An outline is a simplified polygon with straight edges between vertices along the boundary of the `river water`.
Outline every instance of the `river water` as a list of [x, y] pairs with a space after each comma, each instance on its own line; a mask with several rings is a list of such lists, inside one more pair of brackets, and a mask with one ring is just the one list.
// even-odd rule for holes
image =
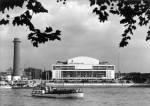
[[30, 95], [31, 91], [31, 89], [0, 89], [0, 106], [150, 106], [150, 88], [84, 88], [83, 90], [85, 94], [85, 97], [81, 99], [61, 99], [43, 98], [33, 97]]

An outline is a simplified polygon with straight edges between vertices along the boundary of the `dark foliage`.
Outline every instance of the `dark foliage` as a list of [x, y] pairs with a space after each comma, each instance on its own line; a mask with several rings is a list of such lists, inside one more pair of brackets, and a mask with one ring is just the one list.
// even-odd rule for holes
[[[133, 35], [133, 31], [136, 30], [137, 25], [141, 26], [146, 25], [149, 23], [150, 17], [150, 1], [146, 0], [97, 0], [97, 2], [94, 1], [96, 0], [90, 0], [91, 4], [91, 6], [96, 5], [94, 4], [98, 5], [99, 8], [96, 7], [93, 11], [95, 13], [99, 16], [99, 20], [103, 22], [107, 21], [109, 14], [119, 15], [121, 17], [120, 24], [123, 24], [125, 28], [125, 29], [122, 35], [122, 39], [120, 43], [120, 47], [123, 47], [128, 45], [128, 40], [132, 39], [131, 38], [131, 35]], [[146, 40], [149, 40], [150, 33], [149, 33], [150, 31], [148, 31], [148, 37], [147, 35]]]
[[28, 4], [26, 6], [30, 11], [31, 9], [34, 13], [47, 12], [49, 11], [45, 9], [41, 4], [41, 3], [35, 0], [29, 0]]
[[57, 0], [57, 2], [63, 2], [63, 4], [65, 4], [67, 0]]
[[9, 10], [10, 8], [13, 9], [15, 7], [22, 7], [25, 1], [28, 1], [26, 0], [0, 0], [0, 10], [3, 14], [6, 8], [7, 9]]
[[[90, 6], [95, 6], [94, 10], [93, 8], [93, 13], [97, 14], [100, 22], [104, 22], [107, 21], [110, 15], [110, 14], [117, 15], [121, 17], [120, 22], [120, 24], [123, 24], [125, 28], [123, 33], [122, 34], [122, 39], [119, 46], [122, 47], [126, 46], [128, 45], [128, 41], [131, 39], [131, 35], [133, 35], [134, 31], [135, 29], [136, 31], [137, 26], [148, 26], [148, 25], [150, 18], [150, 0], [87, 0], [90, 2]], [[50, 32], [47, 32], [47, 29], [43, 32], [38, 29], [37, 30], [31, 22], [32, 16], [30, 12], [32, 11], [32, 15], [34, 12], [35, 14], [43, 12], [48, 12], [41, 4], [41, 3], [36, 0], [0, 0], [0, 12], [4, 13], [5, 9], [12, 9], [15, 7], [22, 7], [25, 2], [27, 2], [26, 7], [27, 7], [27, 11], [19, 16], [15, 17], [14, 16], [13, 25], [24, 25], [28, 26], [31, 31], [31, 32], [28, 37], [31, 41], [32, 41], [33, 45], [37, 47], [39, 43], [44, 43], [47, 41], [52, 40], [56, 40], [54, 39], [60, 40], [59, 36], [61, 31], [57, 30], [54, 32], [52, 32], [52, 28], [50, 27], [46, 27], [49, 28], [50, 28]], [[5, 25], [9, 23], [9, 17], [5, 17], [7, 18], [5, 19], [0, 20], [0, 25]], [[147, 42], [150, 38], [150, 26], [149, 29], [147, 32], [146, 40]], [[65, 4], [67, 0], [55, 0], [58, 2], [62, 2]], [[42, 39], [42, 40], [39, 39], [43, 38]]]
[[48, 41], [53, 41], [57, 39], [57, 40], [61, 40], [59, 36], [60, 35], [60, 31], [58, 30], [57, 30], [54, 32], [51, 31], [53, 30], [49, 31], [51, 30], [48, 31], [44, 30], [46, 31], [42, 32], [38, 29], [35, 29], [33, 33], [32, 31], [28, 36], [28, 39], [32, 41], [33, 45], [33, 46], [38, 47], [38, 43], [44, 43]]
[[[38, 47], [38, 44], [47, 42], [48, 41], [61, 40], [59, 36], [60, 36], [61, 31], [58, 30], [54, 31], [53, 30], [50, 26], [48, 27], [43, 31], [42, 31], [39, 29], [35, 28], [35, 27], [31, 21], [33, 14], [42, 13], [46, 13], [49, 11], [43, 7], [41, 3], [36, 0], [0, 0], [0, 13], [1, 11], [4, 15], [5, 9], [15, 9], [13, 8], [18, 7], [22, 8], [24, 4], [26, 7], [26, 11], [22, 14], [18, 16], [14, 17], [13, 18], [12, 24], [15, 26], [16, 25], [21, 25], [21, 26], [25, 25], [29, 28], [30, 32], [28, 35], [28, 39], [32, 41], [33, 46]], [[0, 20], [0, 25], [6, 25], [10, 23], [10, 19], [8, 18], [11, 17], [7, 14], [5, 20], [4, 18]]]
[[[94, 13], [99, 16], [99, 20], [100, 22], [104, 22], [107, 21], [110, 15], [111, 14], [115, 15], [119, 15], [121, 17], [120, 24], [123, 24], [125, 28], [125, 29], [122, 35], [122, 39], [120, 43], [120, 47], [123, 47], [128, 45], [128, 41], [131, 39], [131, 35], [133, 35], [133, 31], [137, 29], [136, 28], [138, 25], [141, 26], [145, 25], [146, 26], [148, 25], [150, 18], [150, 0], [89, 0], [90, 2], [90, 6], [95, 6], [94, 10], [93, 8], [93, 13]], [[148, 34], [146, 38], [146, 41], [150, 39], [150, 26], [148, 32]], [[56, 0], [59, 2], [66, 2], [66, 0]]]
[[9, 23], [9, 20], [2, 19], [1, 21], [0, 19], [0, 25], [5, 25]]
[[34, 31], [34, 27], [32, 23], [31, 24], [31, 19], [32, 17], [29, 12], [28, 9], [27, 11], [19, 16], [15, 17], [14, 18], [13, 23], [12, 21], [13, 25], [24, 25], [28, 26], [31, 31]]

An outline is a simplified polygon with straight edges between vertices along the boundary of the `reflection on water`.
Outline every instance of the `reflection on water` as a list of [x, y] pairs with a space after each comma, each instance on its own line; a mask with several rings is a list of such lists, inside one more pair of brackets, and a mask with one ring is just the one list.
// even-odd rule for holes
[[83, 90], [85, 94], [85, 97], [82, 99], [61, 99], [47, 98], [43, 98], [33, 97], [30, 95], [31, 91], [31, 89], [0, 89], [0, 106], [150, 106], [150, 89], [148, 88], [84, 88]]

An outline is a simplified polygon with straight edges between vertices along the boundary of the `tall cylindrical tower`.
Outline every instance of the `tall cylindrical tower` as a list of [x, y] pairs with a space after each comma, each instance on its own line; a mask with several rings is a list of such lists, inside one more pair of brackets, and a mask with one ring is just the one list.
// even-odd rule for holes
[[19, 38], [14, 38], [13, 42], [14, 44], [14, 53], [13, 66], [13, 80], [17, 80], [21, 79], [21, 76], [22, 72], [21, 74], [20, 61], [20, 44], [21, 42]]

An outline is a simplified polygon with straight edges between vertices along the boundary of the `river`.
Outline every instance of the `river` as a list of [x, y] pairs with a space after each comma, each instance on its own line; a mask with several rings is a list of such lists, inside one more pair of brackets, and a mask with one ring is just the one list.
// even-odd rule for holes
[[31, 89], [0, 89], [0, 106], [150, 106], [150, 88], [84, 88], [83, 90], [85, 94], [85, 97], [81, 99], [61, 99], [43, 98], [33, 97], [30, 95], [31, 91]]

